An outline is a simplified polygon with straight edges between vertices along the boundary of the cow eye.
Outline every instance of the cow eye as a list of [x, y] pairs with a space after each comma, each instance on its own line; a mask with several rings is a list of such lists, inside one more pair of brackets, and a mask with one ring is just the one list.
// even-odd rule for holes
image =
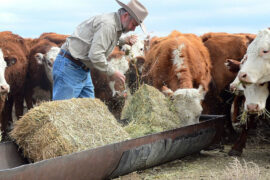
[[263, 53], [265, 53], [265, 54], [269, 52], [270, 51], [264, 50], [263, 49]]
[[261, 86], [262, 86], [266, 83], [262, 83], [260, 84], [258, 85]]

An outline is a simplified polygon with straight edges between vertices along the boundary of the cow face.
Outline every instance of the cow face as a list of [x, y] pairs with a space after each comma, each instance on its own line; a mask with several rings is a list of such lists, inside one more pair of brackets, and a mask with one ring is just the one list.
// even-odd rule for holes
[[246, 59], [245, 63], [241, 66], [241, 70], [239, 72], [238, 76], [240, 80], [246, 83], [263, 83], [269, 81], [270, 81], [270, 31], [269, 29], [265, 29], [261, 31], [260, 30], [257, 36], [254, 40], [248, 47], [246, 55]]
[[52, 84], [53, 79], [52, 74], [53, 65], [54, 61], [60, 50], [60, 48], [58, 47], [51, 47], [49, 51], [46, 54], [38, 53], [35, 54], [35, 58], [38, 64], [40, 64], [44, 66], [45, 72], [47, 76], [47, 77]]
[[135, 44], [134, 44], [131, 46], [127, 44], [123, 45], [121, 49], [123, 51], [126, 53], [126, 58], [130, 60], [137, 59], [135, 58], [144, 56], [144, 40], [142, 40], [138, 39]]
[[245, 98], [246, 98], [244, 110], [251, 114], [259, 114], [265, 109], [266, 101], [268, 97], [269, 93], [268, 87], [268, 83], [263, 83], [259, 84], [243, 84]]
[[195, 88], [189, 89], [179, 89], [174, 92], [172, 96], [173, 98], [174, 105], [178, 114], [178, 116], [183, 124], [184, 125], [189, 125], [194, 124], [199, 122], [199, 118], [203, 109], [201, 103], [202, 100], [204, 99], [205, 93], [203, 90], [202, 86], [201, 86], [197, 89], [193, 89]]
[[[0, 93], [1, 95], [9, 92], [10, 91], [10, 87], [8, 83], [6, 82], [5, 75], [5, 71], [7, 66], [7, 62], [5, 61], [3, 53], [1, 47], [0, 50]], [[12, 65], [13, 60], [8, 61], [9, 63], [9, 65]]]

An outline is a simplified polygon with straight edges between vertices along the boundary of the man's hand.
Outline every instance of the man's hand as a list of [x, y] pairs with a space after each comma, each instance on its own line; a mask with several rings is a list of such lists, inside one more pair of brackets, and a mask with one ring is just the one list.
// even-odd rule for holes
[[126, 79], [125, 75], [124, 75], [119, 71], [117, 71], [110, 77], [112, 80], [119, 81], [124, 85], [125, 83], [125, 79]]
[[125, 39], [126, 44], [130, 45], [131, 46], [136, 43], [138, 38], [137, 35], [129, 35], [131, 36], [127, 36]]

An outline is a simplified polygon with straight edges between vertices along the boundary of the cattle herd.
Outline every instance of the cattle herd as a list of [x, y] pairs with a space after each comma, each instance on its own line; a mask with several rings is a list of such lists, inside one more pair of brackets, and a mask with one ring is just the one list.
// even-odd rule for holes
[[[224, 137], [235, 134], [233, 123], [240, 123], [242, 130], [237, 139], [231, 139], [235, 142], [229, 154], [234, 155], [241, 155], [246, 142], [248, 130], [253, 127], [257, 120], [264, 114], [268, 115], [267, 107], [268, 107], [267, 99], [269, 95], [270, 67], [270, 29], [262, 29], [257, 35], [244, 33], [231, 34], [227, 33], [207, 33], [200, 36], [192, 34], [184, 34], [174, 30], [167, 37], [151, 37], [141, 38], [132, 46], [127, 45], [117, 46], [108, 58], [109, 64], [126, 75], [126, 81], [125, 85], [113, 81], [108, 77], [95, 69], [90, 69], [95, 89], [95, 96], [105, 102], [112, 113], [119, 119], [128, 90], [133, 94], [143, 82], [144, 83], [154, 86], [166, 95], [177, 97], [183, 90], [192, 92], [192, 99], [199, 103], [186, 108], [194, 109], [193, 113], [214, 114], [226, 114], [226, 120]], [[43, 33], [36, 39], [23, 38], [8, 31], [0, 32], [0, 110], [1, 114], [0, 118], [2, 135], [5, 140], [8, 136], [8, 130], [13, 121], [12, 116], [13, 106], [17, 119], [24, 114], [24, 102], [29, 110], [42, 101], [50, 101], [52, 94], [52, 69], [54, 61], [62, 45], [68, 35], [52, 33]], [[241, 118], [241, 114], [246, 115], [247, 119]]]

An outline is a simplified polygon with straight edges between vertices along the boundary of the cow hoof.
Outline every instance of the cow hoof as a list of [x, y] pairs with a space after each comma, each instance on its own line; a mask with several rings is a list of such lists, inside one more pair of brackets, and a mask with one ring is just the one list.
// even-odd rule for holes
[[229, 156], [241, 156], [242, 152], [236, 151], [238, 150], [231, 149], [228, 153]]

